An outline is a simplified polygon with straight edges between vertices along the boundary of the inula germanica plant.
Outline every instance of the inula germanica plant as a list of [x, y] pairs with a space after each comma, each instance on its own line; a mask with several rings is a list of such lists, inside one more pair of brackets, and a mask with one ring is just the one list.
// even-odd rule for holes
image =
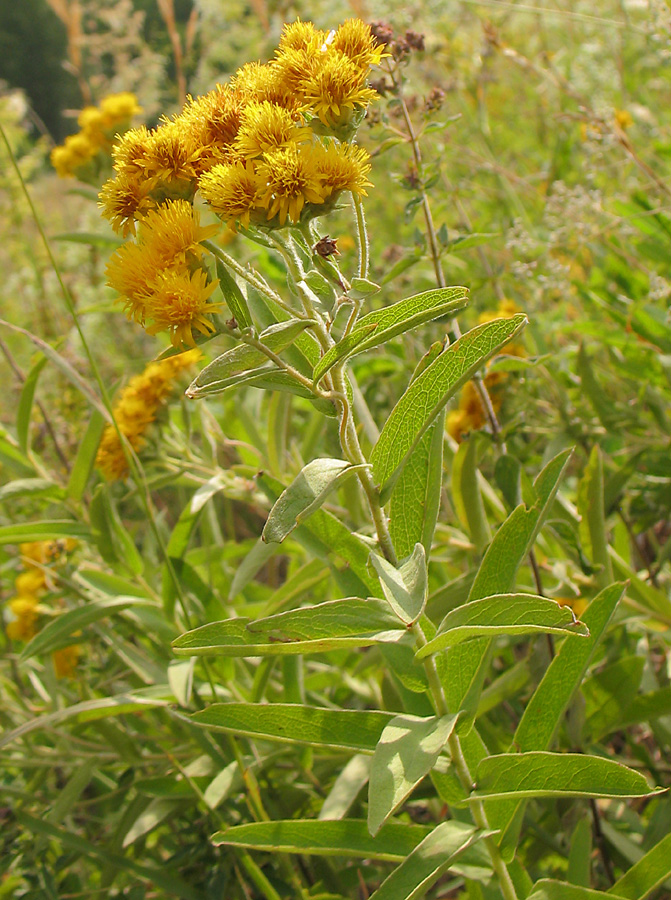
[[[540, 413], [517, 428], [507, 404], [522, 408], [551, 349], [542, 324], [528, 329], [519, 294], [500, 288], [485, 312], [486, 279], [445, 277], [457, 240], [434, 222], [435, 201], [448, 183], [430, 152], [449, 126], [435, 118], [452, 98], [435, 83], [418, 102], [406, 66], [425, 47], [422, 35], [351, 19], [332, 32], [301, 21], [286, 26], [270, 63], [252, 62], [153, 128], [120, 123], [104, 148], [114, 170], [100, 191], [101, 227], [93, 245], [115, 244], [105, 269], [118, 329], [132, 333], [134, 372], [146, 347], [154, 358], [113, 397], [90, 353], [93, 388], [63, 352], [34, 340], [93, 409], [74, 459], [52, 480], [28, 428], [41, 359], [24, 379], [15, 441], [0, 433], [0, 461], [19, 473], [0, 496], [14, 517], [0, 528], [10, 586], [5, 606], [11, 724], [0, 741], [11, 753], [7, 823], [7, 882], [21, 896], [176, 896], [190, 900], [417, 900], [624, 900], [665, 897], [671, 872], [671, 812], [664, 791], [671, 702], [663, 643], [671, 618], [662, 565], [640, 572], [620, 528], [611, 546], [607, 527], [619, 513], [620, 472], [609, 481], [602, 451], [589, 447], [582, 475], [566, 441], [544, 433]], [[622, 333], [630, 326], [667, 360], [669, 338], [661, 315], [627, 319], [622, 311]], [[86, 353], [98, 321], [70, 306]], [[415, 216], [414, 250], [390, 243]], [[669, 236], [669, 223], [652, 208], [640, 222]], [[92, 181], [104, 170], [57, 163], [63, 171]], [[623, 289], [622, 265], [591, 292]], [[583, 358], [580, 388], [600, 400]], [[630, 348], [622, 339], [612, 357], [623, 368]], [[658, 362], [656, 390], [669, 392], [664, 366]], [[551, 414], [565, 414], [567, 404], [558, 387]], [[454, 279], [478, 286], [471, 309], [467, 287], [448, 285]], [[84, 132], [99, 120], [91, 108], [80, 120]], [[489, 74], [473, 95], [484, 104]], [[15, 523], [20, 502], [30, 521]]]
[[[467, 288], [440, 286], [387, 306], [369, 277], [369, 253], [363, 202], [373, 178], [368, 153], [356, 142], [359, 127], [376, 93], [367, 83], [371, 66], [385, 66], [390, 76], [419, 36], [407, 37], [404, 55], [355, 18], [328, 34], [300, 21], [285, 27], [276, 55], [268, 64], [252, 63], [154, 129], [129, 130], [114, 148], [115, 176], [101, 190], [102, 213], [127, 240], [113, 255], [106, 271], [129, 316], [152, 333], [167, 332], [175, 350], [200, 344], [208, 353], [221, 339], [233, 344], [202, 369], [186, 392], [196, 400], [251, 387], [310, 401], [339, 450], [338, 456], [295, 460], [293, 478], [259, 471], [256, 482], [271, 504], [259, 541], [242, 565], [232, 592], [236, 594], [287, 539], [296, 540], [314, 558], [329, 561], [337, 597], [297, 606], [280, 599], [257, 612], [202, 624], [174, 641], [177, 656], [257, 659], [252, 699], [238, 700], [233, 666], [226, 702], [206, 705], [188, 720], [212, 732], [309, 747], [313, 755], [351, 754], [317, 818], [272, 819], [256, 796], [254, 823], [224, 822], [213, 843], [230, 847], [395, 860], [399, 863], [372, 894], [378, 900], [423, 897], [448, 871], [462, 876], [471, 896], [554, 898], [597, 896], [559, 881], [533, 882], [515, 855], [529, 799], [544, 797], [646, 797], [655, 793], [642, 775], [602, 756], [552, 752], [553, 736], [591, 654], [624, 589], [607, 583], [578, 622], [570, 609], [537, 593], [515, 593], [516, 572], [530, 552], [554, 500], [569, 453], [551, 459], [490, 542], [461, 599], [427, 605], [433, 536], [441, 505], [445, 406], [461, 390], [460, 407], [449, 429], [458, 440], [485, 424], [484, 402], [493, 416], [500, 405], [487, 394], [505, 376], [488, 375], [475, 391], [470, 380], [498, 353], [525, 354], [516, 342], [527, 318], [509, 305], [451, 343], [445, 338], [429, 347], [385, 423], [374, 423], [359, 387], [350, 377], [349, 360], [437, 319], [450, 322], [467, 301]], [[562, 643], [518, 725], [509, 752], [492, 752], [474, 723], [497, 637], [540, 633]], [[340, 709], [304, 687], [313, 660], [326, 653], [333, 661], [353, 651], [382, 659], [398, 689], [397, 702], [374, 709], [370, 702]], [[275, 289], [262, 272], [223, 251], [213, 215], [276, 258], [286, 273], [286, 290]], [[357, 272], [342, 272], [326, 217], [351, 202], [358, 245]], [[126, 470], [114, 433], [108, 430], [97, 458], [102, 469], [116, 476]], [[286, 702], [262, 701], [276, 659], [282, 662]], [[480, 505], [475, 462], [461, 460], [465, 504]], [[345, 816], [364, 782], [368, 781], [367, 820]], [[413, 823], [408, 812], [420, 790], [426, 806], [422, 824]], [[350, 528], [359, 490], [365, 499], [365, 516]], [[306, 896], [289, 865], [289, 894]], [[257, 872], [257, 887], [267, 898], [279, 895]], [[205, 665], [214, 697], [218, 694], [216, 666]], [[338, 512], [337, 497], [344, 497], [349, 511]]]

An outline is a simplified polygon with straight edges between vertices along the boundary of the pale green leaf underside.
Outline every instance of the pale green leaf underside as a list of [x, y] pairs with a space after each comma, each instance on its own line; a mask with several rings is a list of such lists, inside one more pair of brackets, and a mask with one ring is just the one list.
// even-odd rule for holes
[[381, 485], [384, 493], [389, 493], [406, 460], [440, 411], [461, 386], [470, 379], [477, 370], [524, 327], [527, 321], [526, 316], [520, 314], [510, 318], [494, 320], [473, 329], [448, 348], [409, 386], [392, 411], [372, 452], [373, 473], [377, 483]]
[[383, 558], [371, 553], [370, 562], [378, 575], [384, 595], [393, 611], [406, 626], [412, 625], [421, 615], [425, 606], [427, 595], [427, 571], [426, 554], [424, 546], [417, 542], [410, 557], [397, 568]]
[[267, 543], [281, 543], [301, 521], [305, 520], [323, 504], [330, 493], [336, 489], [343, 479], [365, 467], [354, 466], [346, 460], [327, 458], [316, 459], [305, 465], [293, 482], [285, 489], [271, 509], [262, 533], [262, 539]]
[[353, 332], [343, 338], [334, 346], [329, 349], [319, 361], [314, 369], [313, 376], [313, 381], [316, 385], [334, 365], [341, 360], [345, 359], [354, 354], [370, 333], [376, 330], [378, 326], [376, 322], [363, 327], [359, 325]]
[[555, 601], [536, 595], [519, 593], [496, 595], [467, 603], [450, 612], [443, 621], [436, 636], [417, 652], [417, 658], [422, 659], [431, 654], [474, 638], [502, 635], [520, 635], [536, 633], [551, 633], [587, 636], [589, 632], [586, 626], [576, 620], [570, 608], [559, 606]]
[[395, 717], [386, 725], [375, 751], [370, 769], [369, 788], [368, 826], [373, 836], [410, 794], [415, 787], [434, 766], [454, 727], [457, 716], [449, 716], [422, 718], [404, 714]]
[[303, 744], [318, 747], [359, 752], [373, 753], [384, 728], [393, 717], [392, 713], [360, 710], [336, 710], [292, 704], [221, 703], [213, 705], [190, 716], [190, 720], [197, 724], [217, 730], [275, 742]]
[[[273, 371], [274, 367], [263, 352], [244, 343], [240, 343], [215, 359], [200, 372], [186, 391], [187, 396], [193, 399], [209, 394], [220, 392], [249, 378], [268, 368]], [[312, 320], [291, 319], [269, 326], [259, 335], [259, 339], [274, 353], [278, 353], [293, 343], [296, 339], [309, 325], [313, 324]]]
[[503, 754], [486, 757], [478, 765], [475, 778], [476, 790], [468, 799], [519, 797], [565, 796], [600, 797], [641, 797], [659, 793], [661, 789], [651, 789], [643, 775], [610, 759], [582, 754], [556, 753], [536, 751], [522, 754]]
[[370, 900], [419, 900], [444, 873], [449, 870], [452, 864], [468, 847], [485, 836], [485, 832], [479, 832], [473, 827], [454, 821], [448, 821], [440, 824], [416, 847], [405, 861], [390, 874], [377, 891], [371, 896]]

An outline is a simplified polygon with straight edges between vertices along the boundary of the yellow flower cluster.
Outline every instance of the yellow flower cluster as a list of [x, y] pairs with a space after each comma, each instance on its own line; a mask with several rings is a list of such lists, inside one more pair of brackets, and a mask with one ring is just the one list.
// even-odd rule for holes
[[[108, 270], [109, 284], [124, 296], [129, 315], [143, 323], [150, 320], [152, 331], [169, 330], [175, 347], [185, 342], [193, 346], [192, 323], [202, 332], [214, 329], [205, 317], [215, 310], [208, 299], [214, 288], [204, 269], [189, 258], [177, 278], [170, 263], [170, 276], [136, 278], [141, 268], [147, 273], [152, 267], [139, 259], [149, 247], [145, 235], [165, 208], [181, 201], [192, 208], [197, 190], [220, 219], [232, 226], [282, 227], [328, 211], [344, 190], [365, 196], [370, 168], [368, 153], [350, 143], [370, 101], [377, 96], [367, 83], [368, 70], [384, 55], [366, 24], [352, 18], [331, 34], [299, 21], [285, 27], [277, 52], [269, 64], [251, 63], [240, 68], [228, 84], [218, 85], [204, 96], [189, 99], [182, 112], [150, 131], [144, 127], [129, 130], [113, 149], [115, 176], [104, 185], [100, 195], [101, 212], [124, 237], [139, 235], [138, 242], [119, 249]], [[184, 311], [167, 309], [182, 291], [188, 295]], [[190, 255], [199, 254], [194, 245]]]
[[[465, 384], [460, 395], [458, 408], [448, 414], [446, 424], [447, 432], [459, 443], [464, 436], [483, 427], [487, 421], [486, 413], [483, 407], [477, 389], [472, 381]], [[484, 384], [489, 394], [494, 411], [498, 416], [503, 402], [502, 388], [507, 376], [504, 372], [488, 372], [484, 378]], [[478, 324], [483, 324], [498, 318], [510, 317], [519, 312], [519, 308], [511, 300], [503, 300], [495, 311], [485, 312], [479, 316]], [[527, 355], [522, 343], [510, 343], [501, 350], [501, 355], [510, 355], [523, 358]]]
[[137, 240], [128, 241], [115, 251], [107, 266], [108, 283], [120, 294], [128, 316], [143, 325], [149, 333], [168, 331], [176, 348], [184, 343], [194, 346], [193, 328], [205, 335], [215, 330], [209, 316], [221, 308], [221, 302], [209, 302], [218, 282], [210, 281], [208, 272], [202, 261], [203, 249], [202, 242], [217, 232], [217, 224], [201, 228], [199, 214], [187, 200], [169, 200], [146, 214], [138, 230]]
[[[187, 352], [158, 361], [149, 363], [143, 372], [133, 378], [123, 390], [114, 407], [114, 417], [120, 431], [129, 442], [136, 453], [146, 444], [146, 432], [174, 388], [174, 382], [181, 372], [197, 362], [200, 357], [200, 351], [192, 350]], [[117, 480], [125, 477], [129, 469], [127, 460], [118, 433], [109, 423], [105, 428], [96, 457], [96, 465], [108, 480]]]
[[[10, 599], [7, 604], [11, 617], [6, 626], [6, 634], [12, 640], [26, 642], [33, 638], [38, 630], [37, 625], [40, 614], [40, 603], [50, 588], [47, 567], [62, 564], [67, 553], [72, 551], [77, 543], [71, 539], [38, 541], [21, 544], [20, 551], [24, 570], [15, 579], [15, 596]], [[76, 644], [56, 651], [52, 655], [53, 664], [58, 677], [66, 677], [72, 675], [80, 652]]]
[[129, 129], [133, 117], [142, 111], [134, 94], [127, 92], [106, 96], [99, 106], [88, 106], [81, 111], [78, 118], [79, 132], [66, 138], [65, 143], [54, 148], [51, 154], [51, 162], [60, 177], [77, 177], [81, 180], [99, 184], [98, 176], [107, 163], [115, 136]]

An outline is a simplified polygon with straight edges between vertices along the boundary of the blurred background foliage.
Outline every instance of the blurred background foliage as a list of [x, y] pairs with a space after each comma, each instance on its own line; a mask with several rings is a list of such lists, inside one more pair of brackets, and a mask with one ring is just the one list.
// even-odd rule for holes
[[[562, 735], [563, 747], [592, 746], [619, 753], [667, 785], [671, 727], [669, 710], [630, 727], [623, 718], [585, 727], [607, 694], [668, 691], [671, 383], [671, 210], [668, 172], [671, 155], [671, 11], [664, 0], [558, 0], [550, 10], [527, 3], [469, 0], [288, 2], [275, 0], [26, 0], [0, 6], [0, 118], [105, 381], [112, 393], [158, 352], [156, 342], [125, 320], [104, 282], [104, 265], [116, 239], [100, 219], [93, 190], [57, 179], [48, 164], [48, 150], [76, 128], [76, 111], [114, 91], [135, 91], [149, 125], [179, 110], [185, 95], [203, 93], [247, 61], [268, 58], [285, 22], [300, 16], [326, 29], [353, 15], [424, 35], [424, 49], [408, 53], [403, 93], [422, 154], [414, 157], [399, 97], [380, 74], [381, 101], [372, 108], [358, 138], [374, 156], [368, 211], [373, 277], [385, 304], [436, 285], [422, 203], [428, 195], [447, 282], [469, 286], [473, 302], [462, 316], [464, 330], [508, 300], [529, 314], [524, 358], [500, 360], [502, 436], [510, 462], [501, 467], [501, 447], [483, 427], [476, 445], [488, 519], [498, 524], [515, 496], [511, 467], [531, 475], [562, 448], [577, 447], [565, 494], [538, 546], [540, 576], [547, 595], [573, 601], [596, 591], [593, 547], [575, 515], [588, 501], [583, 473], [595, 445], [603, 451], [606, 511], [616, 577], [633, 579], [628, 604], [596, 664], [613, 677], [590, 682]], [[2, 665], [2, 723], [7, 732], [42, 715], [43, 725], [13, 745], [6, 778], [0, 896], [261, 897], [246, 862], [211, 846], [207, 838], [216, 828], [248, 819], [258, 785], [273, 817], [315, 814], [344, 761], [305, 754], [290, 764], [285, 751], [218, 741], [175, 716], [173, 703], [192, 704], [193, 669], [173, 659], [168, 642], [189, 624], [166, 586], [162, 547], [182, 524], [181, 571], [191, 619], [197, 623], [231, 615], [234, 577], [262, 527], [268, 503], [251, 478], [260, 467], [286, 479], [316, 452], [335, 453], [335, 443], [307, 405], [248, 390], [201, 404], [172, 403], [144, 460], [154, 528], [148, 526], [142, 491], [133, 485], [66, 491], [71, 467], [92, 420], [85, 396], [53, 365], [25, 412], [26, 383], [38, 378], [40, 355], [24, 334], [0, 331], [1, 524], [67, 518], [110, 529], [64, 556], [43, 614], [48, 619], [81, 603], [126, 594], [151, 600], [83, 626], [82, 654], [69, 677], [59, 678], [49, 655], [18, 661], [22, 646], [8, 641]], [[52, 344], [69, 365], [91, 383], [91, 372], [33, 217], [4, 148], [0, 145], [0, 292], [3, 318]], [[237, 602], [248, 611], [301, 600], [308, 588], [313, 601], [334, 596], [328, 566], [289, 541], [282, 552], [249, 574]], [[473, 537], [458, 483], [448, 479], [459, 446], [451, 440], [432, 585], [435, 608], [448, 609], [463, 597], [474, 560]], [[317, 703], [378, 703], [397, 710], [407, 690], [380, 672], [373, 654], [314, 663], [301, 690]], [[445, 328], [436, 325], [356, 361], [352, 368], [378, 424], [382, 423], [420, 357]], [[544, 647], [500, 646], [493, 679], [480, 720], [490, 745], [499, 748], [523, 705], [510, 691], [536, 682], [546, 663]], [[671, 827], [671, 802], [664, 796], [638, 811], [615, 802], [604, 814], [600, 839], [607, 849], [594, 865], [606, 885], [608, 866], [626, 866]], [[536, 803], [525, 844], [528, 864], [542, 872], [564, 873], [577, 811]], [[261, 666], [217, 662], [216, 696], [286, 698], [280, 679]], [[227, 250], [242, 262], [253, 258], [280, 290], [286, 275], [268, 252], [231, 235]], [[314, 859], [300, 870], [314, 897], [327, 897], [336, 875], [332, 865]], [[354, 267], [353, 225], [347, 210], [328, 223], [348, 271]], [[0, 549], [4, 601], [21, 569], [14, 543]], [[296, 896], [283, 863], [264, 859], [263, 868], [282, 896]], [[338, 895], [356, 896], [363, 876], [355, 865], [338, 871]], [[196, 524], [185, 513], [195, 489], [218, 494]], [[408, 814], [418, 820], [435, 813], [436, 800], [419, 796]], [[130, 695], [123, 715], [102, 717], [105, 699]], [[30, 493], [12, 489], [12, 482], [29, 477], [48, 482]], [[235, 757], [254, 773], [243, 791]], [[369, 864], [364, 877], [372, 885], [385, 865]], [[521, 587], [536, 590], [532, 569], [520, 573]], [[197, 668], [197, 689], [207, 696], [208, 674]], [[345, 518], [358, 498], [340, 496]], [[58, 713], [85, 704], [70, 721]], [[658, 618], [635, 618], [640, 606]]]

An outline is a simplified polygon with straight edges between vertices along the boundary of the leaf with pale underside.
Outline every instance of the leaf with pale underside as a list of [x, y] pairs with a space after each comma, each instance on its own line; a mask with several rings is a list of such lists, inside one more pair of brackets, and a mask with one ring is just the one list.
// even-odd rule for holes
[[420, 617], [425, 607], [427, 596], [427, 571], [426, 554], [423, 544], [416, 543], [412, 555], [397, 568], [383, 558], [371, 553], [370, 560], [379, 577], [383, 592], [391, 608], [405, 625], [410, 626]]

